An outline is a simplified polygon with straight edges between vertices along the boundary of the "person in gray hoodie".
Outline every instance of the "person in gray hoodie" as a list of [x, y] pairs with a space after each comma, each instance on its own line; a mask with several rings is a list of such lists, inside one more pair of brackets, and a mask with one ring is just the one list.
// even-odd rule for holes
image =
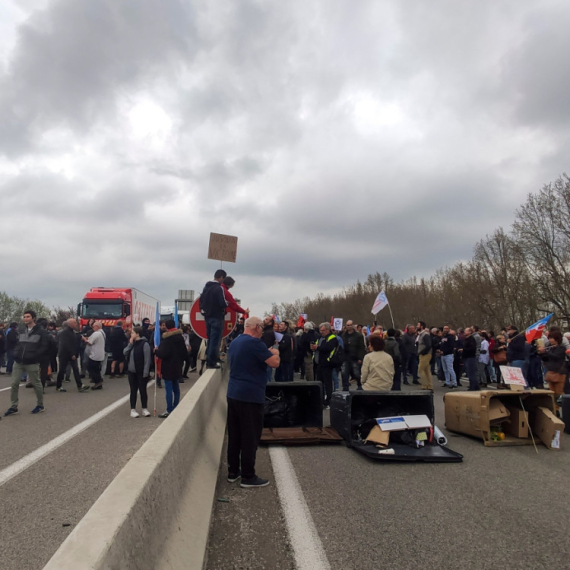
[[149, 378], [151, 359], [151, 353], [150, 346], [145, 336], [143, 336], [143, 328], [139, 326], [135, 326], [132, 331], [128, 345], [124, 349], [124, 355], [127, 363], [128, 377], [131, 391], [130, 393], [131, 417], [135, 418], [139, 417], [136, 407], [137, 399], [137, 392], [140, 392], [142, 411], [143, 416], [148, 417], [151, 415], [147, 408], [148, 399], [147, 392], [147, 385]]

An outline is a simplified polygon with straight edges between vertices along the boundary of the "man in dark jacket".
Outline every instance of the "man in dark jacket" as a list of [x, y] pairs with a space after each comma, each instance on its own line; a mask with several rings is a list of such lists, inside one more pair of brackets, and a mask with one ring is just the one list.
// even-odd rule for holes
[[160, 345], [155, 350], [156, 356], [161, 359], [161, 376], [164, 383], [167, 408], [166, 412], [158, 416], [161, 418], [167, 418], [178, 405], [180, 398], [180, 391], [179, 382], [182, 377], [183, 369], [187, 354], [187, 348], [181, 330], [175, 327], [175, 322], [172, 318], [165, 322], [167, 331], [163, 333]]
[[293, 341], [291, 336], [289, 333], [288, 321], [283, 321], [280, 325], [279, 334], [282, 335], [278, 345], [280, 363], [275, 372], [275, 382], [287, 382], [292, 381], [292, 375], [293, 371], [292, 367], [293, 353]]
[[221, 284], [227, 275], [224, 270], [220, 269], [215, 272], [213, 281], [207, 282], [200, 296], [200, 310], [205, 319], [208, 341], [206, 357], [206, 364], [208, 368], [219, 368], [219, 346], [222, 338], [224, 321], [226, 309], [228, 302]]
[[454, 357], [456, 346], [456, 342], [455, 335], [451, 334], [450, 326], [444, 325], [440, 345], [440, 352], [442, 368], [444, 375], [445, 386], [449, 388], [455, 388], [458, 384], [458, 379], [455, 372], [453, 364], [454, 364]]
[[123, 329], [123, 322], [119, 320], [113, 328], [110, 335], [110, 350], [112, 354], [110, 377], [114, 378], [118, 366], [118, 377], [124, 377], [124, 370], [125, 358], [123, 352], [128, 343], [127, 338]]
[[524, 369], [525, 359], [526, 356], [525, 351], [525, 336], [518, 333], [518, 329], [512, 325], [507, 327], [508, 337], [509, 337], [507, 349], [507, 360], [510, 366]]
[[464, 347], [462, 351], [464, 365], [469, 381], [469, 386], [468, 391], [476, 391], [480, 390], [477, 362], [477, 343], [475, 338], [473, 335], [473, 329], [469, 327], [464, 332], [465, 336]]
[[334, 352], [339, 349], [339, 344], [337, 338], [332, 332], [330, 324], [325, 322], [319, 326], [319, 330], [321, 337], [318, 341], [310, 346], [314, 354], [315, 361], [317, 365], [317, 380], [321, 382], [323, 386], [324, 405], [325, 409], [329, 408], [333, 387], [332, 372], [335, 365], [333, 360]]
[[78, 366], [78, 358], [79, 350], [78, 339], [80, 343], [80, 338], [77, 333], [79, 326], [76, 319], [70, 318], [64, 324], [59, 336], [58, 356], [59, 360], [59, 369], [57, 379], [56, 391], [61, 392], [67, 392], [62, 386], [64, 375], [68, 365], [71, 367], [77, 387], [79, 392], [86, 392], [90, 390], [89, 386], [82, 384]]
[[43, 389], [40, 379], [40, 362], [49, 355], [50, 345], [50, 337], [47, 330], [36, 324], [36, 313], [30, 309], [23, 314], [24, 325], [18, 329], [19, 340], [14, 351], [14, 361], [11, 390], [11, 407], [5, 412], [4, 416], [9, 416], [18, 413], [18, 406], [19, 400], [18, 396], [20, 380], [23, 374], [27, 374], [28, 380], [32, 385], [37, 397], [37, 405], [31, 412], [35, 414], [44, 412], [43, 397]]
[[6, 332], [6, 372], [8, 375], [12, 374], [13, 367], [14, 361], [14, 352], [16, 347], [18, 343], [19, 336], [17, 330], [18, 326], [16, 322], [12, 322]]
[[406, 332], [402, 336], [402, 344], [405, 352], [404, 373], [404, 384], [409, 384], [407, 380], [407, 374], [411, 374], [413, 384], [419, 384], [418, 377], [418, 359], [416, 341], [416, 328], [412, 325], [408, 325]]
[[350, 385], [350, 375], [357, 381], [359, 391], [362, 389], [361, 378], [361, 370], [362, 362], [364, 358], [366, 350], [363, 335], [355, 331], [353, 321], [349, 320], [346, 324], [346, 331], [341, 335], [344, 346], [345, 359], [342, 364], [342, 381], [343, 391], [349, 391]]
[[400, 381], [401, 373], [401, 367], [402, 361], [398, 342], [395, 337], [396, 331], [391, 327], [387, 332], [387, 338], [385, 342], [385, 346], [384, 351], [392, 356], [394, 364], [394, 373], [392, 391], [400, 391], [401, 389]]

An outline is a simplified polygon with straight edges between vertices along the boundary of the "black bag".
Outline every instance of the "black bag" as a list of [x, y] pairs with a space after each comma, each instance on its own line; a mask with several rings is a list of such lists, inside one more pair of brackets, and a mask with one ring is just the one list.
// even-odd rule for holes
[[291, 427], [295, 425], [298, 405], [298, 397], [295, 395], [289, 395], [285, 396], [281, 390], [276, 398], [270, 398], [266, 397], [264, 416], [264, 423], [265, 427]]

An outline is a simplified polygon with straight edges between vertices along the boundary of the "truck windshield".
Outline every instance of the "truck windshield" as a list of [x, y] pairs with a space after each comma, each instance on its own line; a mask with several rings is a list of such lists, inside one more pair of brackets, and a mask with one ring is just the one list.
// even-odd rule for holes
[[85, 299], [83, 302], [82, 317], [87, 319], [92, 318], [104, 319], [115, 318], [121, 318], [123, 314], [123, 307], [122, 302], [103, 301], [101, 302]]

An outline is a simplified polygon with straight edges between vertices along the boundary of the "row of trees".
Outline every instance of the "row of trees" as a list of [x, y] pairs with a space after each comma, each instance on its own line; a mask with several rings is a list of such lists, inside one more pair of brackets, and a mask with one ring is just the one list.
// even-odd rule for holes
[[36, 312], [38, 318], [43, 317], [50, 321], [54, 321], [58, 327], [67, 319], [76, 316], [76, 310], [72, 307], [65, 308], [59, 307], [50, 308], [40, 301], [21, 298], [9, 295], [5, 292], [0, 291], [0, 322], [9, 324], [12, 321], [20, 323], [25, 310], [32, 310]]
[[[397, 283], [387, 274], [372, 273], [363, 284], [359, 281], [334, 295], [320, 294], [313, 298], [306, 297], [290, 303], [273, 304], [270, 312], [295, 321], [300, 313], [307, 313], [310, 320], [317, 322], [329, 321], [332, 315], [364, 324], [372, 322], [371, 308], [378, 292], [385, 291], [391, 306], [396, 327], [402, 328], [407, 324], [423, 320], [432, 325], [450, 324], [454, 326], [477, 324], [483, 327], [497, 329], [512, 323], [524, 328], [551, 312], [555, 312], [555, 320], [567, 327], [570, 318], [570, 178], [565, 174], [534, 194], [529, 194], [525, 203], [515, 212], [515, 221], [509, 233], [500, 227], [475, 245], [472, 259], [438, 271], [430, 279], [414, 278]], [[378, 322], [384, 326], [391, 326], [390, 314], [387, 307], [378, 314]]]

